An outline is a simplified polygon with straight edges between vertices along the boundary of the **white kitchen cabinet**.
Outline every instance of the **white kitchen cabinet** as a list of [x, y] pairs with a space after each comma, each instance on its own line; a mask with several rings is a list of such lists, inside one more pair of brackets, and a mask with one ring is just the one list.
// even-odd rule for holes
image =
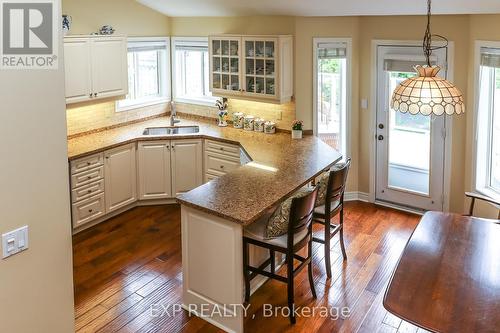
[[133, 203], [137, 200], [136, 181], [136, 154], [135, 143], [122, 146], [104, 152], [105, 193], [106, 213], [109, 213]]
[[65, 64], [65, 84], [66, 102], [67, 104], [85, 101], [91, 99], [92, 93], [91, 68], [90, 39], [88, 38], [70, 38], [65, 40], [64, 46]]
[[138, 159], [139, 195], [139, 200], [158, 199], [172, 198], [171, 162], [171, 155], [170, 141], [153, 141], [151, 142], [140, 142], [138, 145]]
[[290, 101], [293, 94], [293, 37], [288, 35], [272, 36], [247, 36], [227, 35], [225, 36], [212, 36], [209, 40], [210, 70], [210, 88], [214, 95], [265, 101], [272, 101], [282, 103]]
[[181, 193], [186, 192], [203, 184], [203, 162], [202, 141], [198, 139], [187, 139], [183, 140], [171, 140], [172, 188], [174, 196]]
[[69, 36], [64, 39], [65, 72], [66, 104], [124, 95], [128, 94], [127, 38], [122, 36]]

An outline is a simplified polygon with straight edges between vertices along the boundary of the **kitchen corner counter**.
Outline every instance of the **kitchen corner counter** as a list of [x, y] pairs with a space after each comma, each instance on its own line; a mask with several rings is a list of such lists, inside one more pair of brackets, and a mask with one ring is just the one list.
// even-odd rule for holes
[[281, 133], [270, 135], [262, 133], [245, 131], [228, 127], [222, 128], [207, 122], [183, 119], [175, 126], [185, 126], [196, 125], [200, 127], [200, 132], [195, 134], [160, 136], [145, 136], [141, 134], [146, 127], [160, 127], [169, 126], [169, 118], [161, 117], [79, 137], [68, 140], [68, 158], [71, 160], [89, 155], [131, 142], [191, 138], [206, 138], [240, 145], [253, 161], [229, 173], [177, 197], [177, 201], [183, 205], [198, 209], [242, 225], [247, 225], [259, 219], [266, 211], [282, 201], [318, 175], [341, 159], [341, 154], [313, 136], [306, 136], [301, 140], [292, 140], [289, 134]]

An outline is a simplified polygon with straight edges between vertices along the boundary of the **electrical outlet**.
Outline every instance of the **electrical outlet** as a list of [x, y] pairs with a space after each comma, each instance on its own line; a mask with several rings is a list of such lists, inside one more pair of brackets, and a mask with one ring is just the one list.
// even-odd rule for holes
[[28, 249], [28, 226], [25, 226], [10, 232], [2, 234], [2, 258], [4, 259], [22, 251]]

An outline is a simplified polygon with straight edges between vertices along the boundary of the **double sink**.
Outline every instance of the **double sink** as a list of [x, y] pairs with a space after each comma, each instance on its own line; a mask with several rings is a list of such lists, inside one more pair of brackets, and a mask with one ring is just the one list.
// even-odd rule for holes
[[199, 131], [199, 126], [186, 126], [184, 127], [151, 127], [147, 128], [143, 131], [143, 135], [148, 136], [161, 136], [166, 135], [187, 134], [191, 134], [198, 133]]

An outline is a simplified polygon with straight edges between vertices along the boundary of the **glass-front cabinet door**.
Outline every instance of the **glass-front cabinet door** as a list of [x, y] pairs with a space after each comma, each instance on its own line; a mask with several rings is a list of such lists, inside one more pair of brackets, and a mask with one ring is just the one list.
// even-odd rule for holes
[[275, 38], [260, 38], [242, 37], [243, 49], [243, 91], [248, 95], [252, 95], [262, 97], [276, 98], [277, 94], [278, 70], [277, 62], [278, 56], [278, 40]]
[[240, 74], [241, 37], [227, 37], [211, 37], [209, 42], [210, 50], [210, 71], [211, 75], [210, 79], [212, 92], [229, 93], [238, 93], [241, 91]]

